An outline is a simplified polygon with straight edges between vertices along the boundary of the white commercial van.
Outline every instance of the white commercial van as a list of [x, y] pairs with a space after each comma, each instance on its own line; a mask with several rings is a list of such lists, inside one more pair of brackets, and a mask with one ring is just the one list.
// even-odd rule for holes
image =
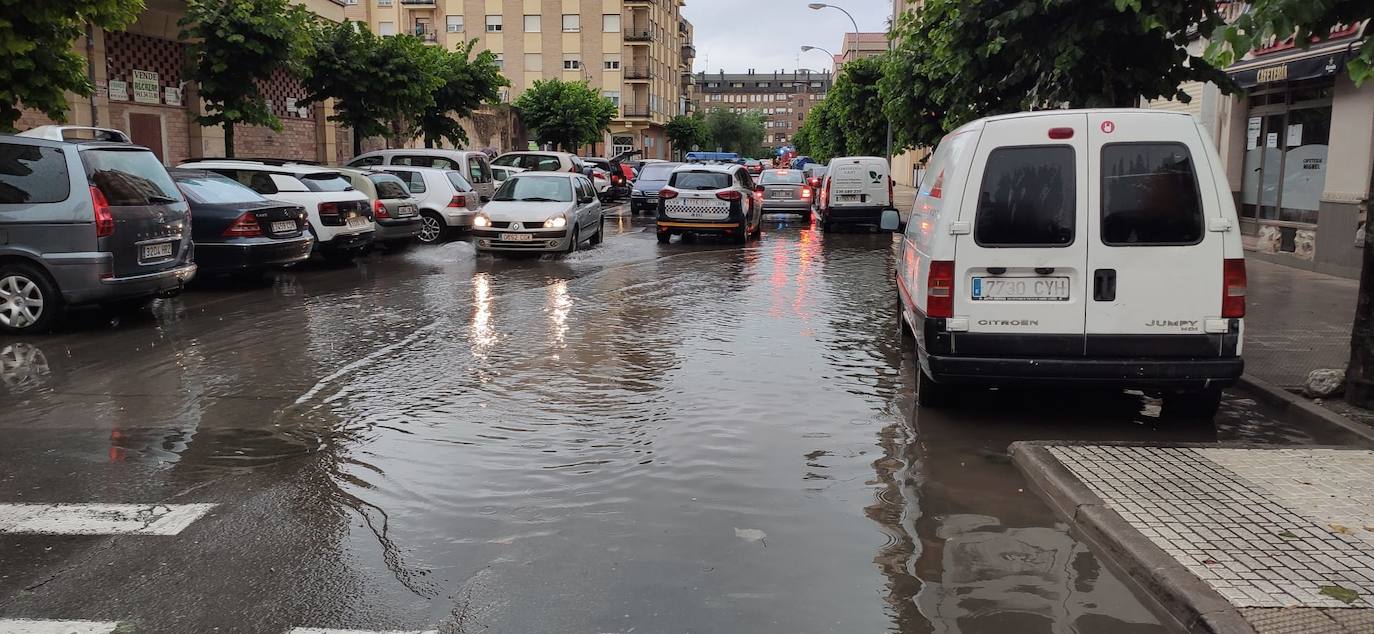
[[1241, 237], [1229, 186], [1210, 138], [1190, 115], [1148, 110], [1103, 109], [1043, 111], [991, 117], [962, 126], [942, 139], [924, 175], [905, 234], [897, 269], [902, 322], [915, 336], [920, 368], [917, 400], [924, 406], [947, 405], [959, 385], [1018, 385], [1040, 382], [1142, 389], [1162, 395], [1166, 415], [1211, 417], [1218, 405], [1222, 388], [1233, 384], [1242, 373], [1241, 345], [1246, 283]]
[[878, 225], [884, 211], [893, 208], [893, 185], [887, 160], [880, 157], [856, 156], [834, 158], [828, 163], [822, 183], [817, 212], [819, 224], [822, 229], [828, 231], [838, 224], [859, 224]]

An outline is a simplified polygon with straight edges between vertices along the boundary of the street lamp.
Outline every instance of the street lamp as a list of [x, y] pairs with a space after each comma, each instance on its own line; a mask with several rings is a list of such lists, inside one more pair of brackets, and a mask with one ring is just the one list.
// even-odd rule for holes
[[832, 65], [834, 56], [831, 52], [826, 49], [821, 47], [811, 46], [804, 45], [800, 47], [802, 52], [807, 52], [815, 50], [823, 52], [830, 56], [832, 59]]
[[[829, 8], [838, 10], [845, 14], [851, 21], [854, 28], [854, 46], [857, 50], [857, 44], [860, 30], [854, 17], [848, 11], [841, 7], [835, 5], [824, 3], [809, 3], [808, 7], [813, 10], [819, 10]], [[858, 57], [856, 49], [854, 57]]]

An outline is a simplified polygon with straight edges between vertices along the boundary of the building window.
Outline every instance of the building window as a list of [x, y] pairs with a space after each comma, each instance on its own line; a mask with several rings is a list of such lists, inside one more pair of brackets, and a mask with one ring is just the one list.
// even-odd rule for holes
[[[1332, 124], [1334, 81], [1330, 78], [1284, 84], [1262, 84], [1249, 90], [1239, 213], [1243, 219], [1309, 224], [1317, 224], [1321, 197], [1325, 184]], [[1276, 251], [1290, 253], [1297, 252], [1297, 226], [1277, 225], [1267, 231], [1278, 231]]]
[[710, 95], [710, 101], [717, 102], [721, 101], [721, 99], [722, 95], [718, 94], [714, 94]]
[[377, 5], [380, 7], [388, 7], [393, 5], [393, 0], [378, 0]]
[[486, 32], [502, 32], [503, 28], [503, 16], [499, 15], [485, 15], [485, 28]]
[[814, 81], [810, 82], [810, 87], [815, 88], [821, 88], [822, 84], [822, 83], [817, 81]]
[[707, 85], [708, 88], [717, 88], [719, 87], [719, 83], [717, 82], [708, 82]]
[[348, 5], [356, 5], [358, 4], [358, 0], [345, 0], [345, 4]]
[[575, 54], [570, 54], [568, 55], [564, 55], [563, 60], [563, 68], [565, 71], [574, 70], [581, 70], [581, 63], [580, 56]]
[[620, 91], [603, 91], [602, 95], [606, 98], [612, 101], [613, 104], [618, 108], [620, 104]]
[[542, 61], [543, 57], [541, 53], [526, 53], [524, 56], [524, 70], [531, 72], [542, 72]]
[[446, 31], [452, 33], [464, 31], [464, 16], [460, 15], [446, 15]]
[[732, 82], [729, 87], [736, 88], [743, 88], [744, 84], [741, 82]]
[[770, 83], [766, 82], [757, 82], [756, 85], [757, 88], [766, 88], [770, 87]]
[[604, 58], [604, 70], [619, 70], [621, 67], [621, 59], [619, 54], [607, 54]]
[[524, 32], [531, 33], [537, 33], [541, 32], [541, 15], [524, 15], [523, 20]]
[[392, 36], [396, 35], [396, 26], [395, 22], [388, 21], [378, 22], [378, 34], [381, 36]]
[[580, 32], [580, 14], [562, 14], [562, 32]]
[[494, 55], [495, 59], [495, 63], [498, 69], [504, 70], [504, 57], [503, 53], [498, 53]]
[[603, 14], [603, 32], [612, 33], [617, 33], [621, 31], [621, 14]]

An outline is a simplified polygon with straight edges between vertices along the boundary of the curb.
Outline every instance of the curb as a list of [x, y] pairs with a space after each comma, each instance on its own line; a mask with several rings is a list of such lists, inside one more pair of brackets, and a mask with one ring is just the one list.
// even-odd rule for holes
[[1355, 436], [1374, 446], [1374, 428], [1351, 420], [1335, 412], [1331, 411], [1266, 381], [1245, 373], [1239, 380], [1236, 388], [1266, 405], [1279, 410], [1281, 415], [1295, 421], [1312, 426], [1328, 426], [1337, 428]]
[[1065, 519], [1101, 560], [1106, 563], [1167, 627], [1192, 634], [1255, 634], [1255, 630], [1242, 616], [1236, 607], [1138, 531], [1107, 505], [1050, 453], [1046, 444], [1064, 444], [1037, 441], [1019, 441], [1011, 444], [1009, 450], [1013, 461], [1040, 495], [1061, 518]]

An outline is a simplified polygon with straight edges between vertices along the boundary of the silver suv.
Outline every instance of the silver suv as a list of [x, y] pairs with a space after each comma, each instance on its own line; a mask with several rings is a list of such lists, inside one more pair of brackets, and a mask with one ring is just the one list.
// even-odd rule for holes
[[6, 237], [0, 244], [0, 332], [19, 333], [41, 332], [50, 328], [66, 306], [85, 304], [145, 304], [155, 297], [177, 293], [196, 273], [187, 203], [156, 156], [146, 148], [130, 144], [122, 131], [68, 126], [43, 126], [19, 135], [0, 135], [0, 233]]

